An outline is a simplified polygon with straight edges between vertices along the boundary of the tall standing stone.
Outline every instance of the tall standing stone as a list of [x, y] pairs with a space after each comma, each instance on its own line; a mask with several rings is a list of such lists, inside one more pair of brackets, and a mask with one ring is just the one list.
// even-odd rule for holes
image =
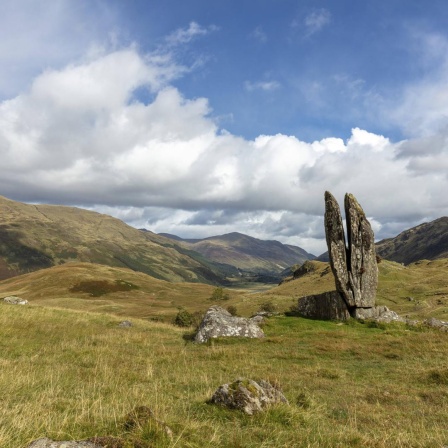
[[348, 306], [352, 307], [356, 305], [350, 285], [349, 278], [349, 274], [347, 266], [347, 251], [343, 223], [339, 206], [336, 200], [330, 192], [326, 191], [325, 194], [325, 217], [324, 215], [326, 240], [329, 253], [330, 265], [335, 279], [336, 289], [342, 296]]
[[344, 202], [347, 226], [348, 246], [346, 243], [342, 218], [339, 206], [336, 200], [329, 192], [325, 192], [325, 223], [326, 239], [329, 252], [330, 263], [335, 279], [336, 288], [345, 301], [349, 309], [374, 307], [378, 280], [378, 272], [374, 242], [374, 234], [363, 210], [354, 196], [346, 193]]
[[348, 241], [348, 252], [349, 256], [348, 263], [349, 280], [356, 308], [363, 308], [374, 307], [378, 282], [378, 271], [374, 241], [374, 234], [370, 224], [363, 210], [354, 196], [350, 194], [346, 194], [344, 203], [346, 216]]

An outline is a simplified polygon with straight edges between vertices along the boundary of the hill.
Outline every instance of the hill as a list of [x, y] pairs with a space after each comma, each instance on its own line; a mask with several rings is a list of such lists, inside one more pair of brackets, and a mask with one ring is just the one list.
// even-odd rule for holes
[[166, 234], [161, 234], [176, 241], [181, 241], [187, 247], [201, 254], [208, 259], [218, 263], [235, 266], [241, 271], [259, 274], [272, 275], [278, 275], [286, 268], [294, 264], [302, 263], [306, 260], [316, 258], [298, 246], [286, 245], [274, 240], [262, 240], [243, 234], [236, 232], [197, 240], [182, 239], [174, 235]]
[[179, 282], [187, 281], [191, 282], [222, 283], [224, 279], [223, 275], [215, 269], [198, 254], [180, 247], [171, 240], [150, 232], [142, 232], [110, 216], [73, 207], [42, 205], [33, 205], [12, 201], [0, 196], [0, 279], [6, 278], [73, 261], [97, 263], [112, 266], [129, 268], [135, 271], [143, 272], [156, 278]]
[[448, 217], [442, 217], [431, 222], [421, 224], [408, 230], [404, 231], [394, 238], [386, 239], [376, 243], [376, 251], [382, 257], [394, 261], [406, 264], [425, 259], [432, 260], [443, 258], [448, 258]]
[[[0, 298], [10, 295], [17, 295], [26, 299], [32, 304], [86, 311], [104, 312], [122, 316], [129, 316], [171, 322], [181, 306], [192, 313], [205, 311], [215, 302], [209, 301], [215, 287], [199, 283], [174, 283], [156, 279], [148, 275], [127, 269], [87, 263], [68, 263], [0, 281]], [[377, 304], [387, 306], [402, 315], [417, 319], [433, 317], [443, 320], [448, 320], [448, 258], [432, 261], [426, 260], [413, 263], [408, 266], [384, 260], [379, 265], [379, 284], [377, 296]], [[287, 311], [296, 304], [298, 298], [335, 289], [334, 278], [328, 264], [314, 260], [307, 262], [308, 267], [307, 272], [295, 279], [291, 277], [280, 285], [266, 290], [229, 288], [225, 291], [231, 298], [217, 302], [222, 307], [235, 306], [242, 315], [251, 315], [266, 304], [273, 305], [279, 312]], [[72, 288], [80, 284], [86, 285], [82, 290]], [[129, 284], [130, 288], [115, 288], [116, 284], [125, 286]], [[96, 294], [103, 289], [105, 294]]]
[[0, 297], [11, 295], [17, 295], [26, 299], [32, 304], [66, 308], [83, 311], [90, 311], [110, 313], [122, 316], [130, 316], [154, 320], [165, 320], [170, 321], [181, 307], [188, 307], [189, 311], [206, 310], [211, 304], [209, 299], [215, 287], [199, 283], [174, 283], [158, 279], [140, 272], [136, 272], [129, 269], [88, 263], [69, 262], [62, 265], [36, 271], [4, 280], [0, 282]]

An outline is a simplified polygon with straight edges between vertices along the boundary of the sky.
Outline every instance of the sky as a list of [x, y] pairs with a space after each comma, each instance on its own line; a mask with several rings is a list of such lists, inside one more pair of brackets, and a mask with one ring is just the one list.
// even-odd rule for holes
[[378, 0], [370, 3], [357, 0], [141, 0], [0, 0], [0, 195], [23, 202], [78, 206], [114, 216], [135, 227], [175, 234], [185, 238], [202, 238], [236, 231], [263, 239], [272, 239], [299, 246], [317, 255], [326, 250], [323, 220], [325, 190], [330, 191], [342, 205], [345, 192], [354, 193], [370, 220], [377, 240], [393, 236], [410, 227], [448, 214], [448, 3], [444, 0]]

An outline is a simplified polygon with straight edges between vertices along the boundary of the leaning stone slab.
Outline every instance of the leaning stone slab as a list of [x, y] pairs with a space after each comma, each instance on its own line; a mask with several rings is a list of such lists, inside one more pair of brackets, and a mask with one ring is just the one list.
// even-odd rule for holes
[[343, 223], [339, 205], [334, 197], [330, 192], [325, 191], [325, 213], [324, 217], [326, 240], [328, 249], [331, 268], [335, 278], [336, 289], [338, 290], [349, 307], [357, 306], [353, 296], [353, 292], [350, 287], [349, 274], [349, 270], [347, 266], [347, 251]]
[[348, 241], [349, 267], [349, 279], [350, 287], [356, 307], [374, 307], [378, 282], [378, 271], [374, 241], [374, 234], [370, 224], [363, 210], [355, 197], [351, 194], [346, 194], [344, 203], [346, 216]]
[[212, 306], [206, 313], [200, 325], [197, 333], [195, 337], [195, 342], [201, 343], [206, 342], [211, 338], [226, 337], [237, 337], [260, 338], [264, 337], [264, 333], [258, 326], [256, 320], [232, 316], [228, 311], [218, 306]]
[[27, 448], [103, 448], [103, 445], [99, 445], [91, 442], [85, 441], [56, 441], [46, 438], [42, 438], [32, 442]]
[[17, 296], [8, 296], [3, 299], [3, 301], [10, 304], [19, 305], [24, 305], [28, 304], [28, 301]]
[[328, 320], [346, 320], [351, 317], [346, 304], [340, 293], [337, 291], [331, 291], [320, 294], [302, 297], [298, 299], [298, 304], [297, 311], [300, 316], [313, 319]]
[[223, 385], [218, 388], [211, 398], [210, 403], [242, 411], [249, 415], [262, 411], [270, 405], [281, 403], [289, 404], [287, 400], [280, 389], [268, 382], [263, 380], [256, 382], [250, 379], [238, 379], [232, 383]]

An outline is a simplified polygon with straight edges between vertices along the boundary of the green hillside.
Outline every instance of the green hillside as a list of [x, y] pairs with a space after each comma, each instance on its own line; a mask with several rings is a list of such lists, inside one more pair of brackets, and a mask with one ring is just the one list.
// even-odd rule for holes
[[0, 197], [0, 279], [6, 278], [73, 261], [95, 263], [118, 267], [125, 267], [158, 278], [176, 282], [224, 283], [224, 275], [201, 260], [199, 254], [194, 259], [191, 253], [186, 253], [184, 249], [177, 250], [174, 242], [151, 232], [142, 232], [110, 216], [72, 207], [24, 204]]

